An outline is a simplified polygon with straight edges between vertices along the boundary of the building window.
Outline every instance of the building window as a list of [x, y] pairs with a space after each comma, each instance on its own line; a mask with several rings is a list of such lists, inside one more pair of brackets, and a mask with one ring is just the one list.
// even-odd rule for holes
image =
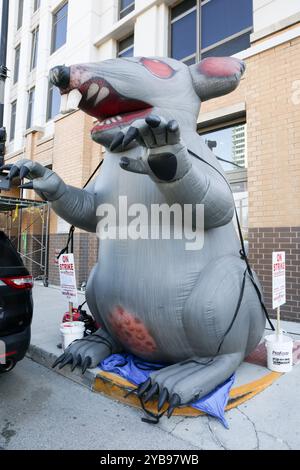
[[40, 0], [34, 0], [33, 11], [34, 12], [36, 12], [40, 7]]
[[22, 25], [23, 18], [23, 14], [24, 0], [19, 0], [18, 4], [18, 8], [17, 25], [17, 29], [20, 29]]
[[134, 33], [126, 38], [118, 42], [118, 47], [117, 56], [120, 57], [132, 57], [134, 54]]
[[68, 8], [68, 3], [66, 3], [56, 11], [53, 15], [52, 38], [51, 54], [54, 52], [66, 43], [67, 33]]
[[184, 0], [171, 9], [171, 45], [170, 56], [176, 59], [181, 60], [189, 65], [203, 58], [210, 56], [230, 56], [250, 47], [250, 37], [253, 27], [253, 0]]
[[[244, 237], [247, 239], [248, 227], [248, 200], [247, 177], [247, 169], [246, 126], [245, 122], [236, 124], [210, 131], [209, 132], [201, 131], [201, 136], [216, 156], [220, 159], [219, 162], [226, 173], [227, 178], [231, 185], [236, 207]], [[222, 161], [222, 159], [231, 162], [229, 163]]]
[[16, 119], [17, 101], [15, 101], [11, 103], [11, 113], [10, 130], [10, 141], [14, 140], [15, 136]]
[[195, 63], [197, 59], [197, 0], [185, 0], [171, 9], [171, 57], [182, 61], [188, 65]]
[[30, 70], [31, 72], [34, 68], [35, 69], [37, 62], [38, 43], [39, 35], [39, 27], [36, 28], [36, 29], [32, 31], [32, 42], [31, 55], [30, 66]]
[[19, 44], [15, 49], [15, 56], [14, 69], [13, 82], [14, 84], [18, 82], [19, 77], [20, 59], [20, 51], [21, 47]]
[[34, 103], [35, 95], [35, 89], [33, 86], [28, 92], [28, 105], [27, 112], [26, 129], [32, 128], [33, 122]]
[[51, 83], [49, 83], [48, 93], [47, 114], [47, 120], [53, 119], [55, 116], [59, 114], [60, 110], [61, 96], [57, 87], [56, 87]]
[[135, 1], [133, 0], [119, 0], [119, 19], [121, 19], [127, 15], [134, 10], [135, 6]]

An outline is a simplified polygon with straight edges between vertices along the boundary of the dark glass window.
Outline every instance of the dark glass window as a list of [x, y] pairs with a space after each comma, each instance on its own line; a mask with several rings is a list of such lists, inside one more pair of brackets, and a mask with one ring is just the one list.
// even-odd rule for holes
[[170, 12], [171, 20], [171, 44], [170, 53], [171, 57], [181, 60], [189, 65], [197, 60], [209, 56], [230, 56], [250, 47], [250, 35], [252, 31], [253, 19], [253, 0], [201, 0], [184, 0], [173, 7]]
[[[224, 54], [219, 55], [228, 55], [227, 50], [232, 53], [230, 55], [250, 46], [250, 33], [252, 29], [253, 19], [252, 0], [212, 0], [203, 4], [201, 10], [201, 50], [206, 52], [208, 47], [213, 49], [217, 47], [219, 42], [224, 42], [232, 39], [232, 43], [230, 48], [224, 49]], [[239, 40], [239, 36], [247, 31], [247, 34], [242, 42]], [[235, 47], [233, 43], [236, 39], [237, 43]]]
[[40, 7], [40, 0], [34, 0], [34, 4], [33, 9], [34, 12], [38, 10]]
[[28, 92], [28, 103], [27, 114], [26, 129], [28, 129], [32, 127], [33, 123], [34, 102], [35, 96], [35, 89], [33, 86]]
[[14, 69], [13, 82], [14, 84], [18, 82], [19, 76], [20, 58], [20, 51], [21, 47], [19, 44], [15, 49], [15, 58]]
[[48, 94], [47, 115], [47, 120], [53, 119], [55, 116], [59, 114], [60, 110], [60, 108], [61, 96], [57, 87], [56, 87], [51, 83], [49, 83]]
[[186, 63], [194, 63], [196, 58], [197, 34], [197, 2], [194, 0], [186, 0], [171, 9], [171, 57]]
[[38, 44], [39, 34], [39, 28], [37, 27], [36, 29], [32, 31], [32, 43], [31, 56], [30, 67], [30, 71], [34, 69], [36, 67], [37, 61]]
[[15, 101], [11, 103], [11, 112], [10, 129], [10, 141], [14, 140], [15, 135], [16, 119], [17, 101]]
[[18, 5], [18, 10], [17, 25], [17, 29], [20, 29], [22, 25], [23, 17], [24, 0], [19, 0]]
[[134, 10], [135, 6], [135, 1], [133, 0], [119, 0], [119, 18], [121, 19], [127, 15]]
[[133, 34], [128, 37], [118, 42], [118, 57], [132, 57], [134, 54], [134, 36]]
[[51, 52], [54, 52], [66, 43], [67, 33], [68, 8], [68, 4], [66, 3], [58, 10], [53, 14], [52, 38], [52, 43]]

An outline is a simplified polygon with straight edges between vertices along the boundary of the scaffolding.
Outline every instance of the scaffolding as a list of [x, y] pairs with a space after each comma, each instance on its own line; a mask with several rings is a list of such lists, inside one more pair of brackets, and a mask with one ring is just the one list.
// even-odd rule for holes
[[0, 230], [4, 231], [9, 237], [22, 258], [25, 265], [31, 273], [35, 280], [42, 280], [46, 287], [48, 284], [48, 259], [49, 237], [49, 226], [50, 208], [47, 202], [0, 196]]

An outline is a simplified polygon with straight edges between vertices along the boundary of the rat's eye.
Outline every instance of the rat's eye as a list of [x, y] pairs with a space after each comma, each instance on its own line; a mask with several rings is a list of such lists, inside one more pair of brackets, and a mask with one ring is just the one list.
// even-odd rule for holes
[[152, 59], [142, 58], [140, 62], [145, 68], [155, 76], [162, 79], [166, 79], [170, 78], [175, 74], [175, 70], [172, 68], [167, 64], [161, 61], [156, 59]]

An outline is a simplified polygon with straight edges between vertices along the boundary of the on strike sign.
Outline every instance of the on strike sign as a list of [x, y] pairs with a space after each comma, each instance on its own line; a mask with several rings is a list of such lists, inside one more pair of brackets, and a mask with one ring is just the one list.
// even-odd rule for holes
[[60, 281], [62, 294], [71, 302], [76, 303], [78, 302], [77, 291], [76, 277], [75, 273], [74, 256], [73, 254], [62, 254], [59, 259], [59, 263]]
[[275, 309], [283, 305], [286, 301], [286, 284], [285, 273], [286, 269], [285, 262], [285, 252], [273, 252], [272, 255], [272, 308]]

